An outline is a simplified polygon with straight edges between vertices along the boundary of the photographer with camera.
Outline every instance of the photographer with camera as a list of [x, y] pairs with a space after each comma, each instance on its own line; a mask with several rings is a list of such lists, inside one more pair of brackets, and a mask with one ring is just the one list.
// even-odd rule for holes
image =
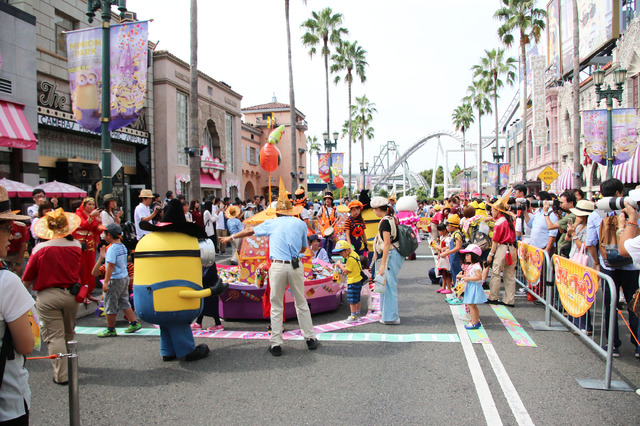
[[154, 195], [150, 189], [142, 189], [139, 196], [141, 200], [140, 204], [135, 208], [134, 215], [134, 221], [137, 239], [140, 240], [142, 237], [151, 232], [140, 229], [140, 222], [142, 221], [149, 222], [155, 218], [162, 210], [157, 204], [151, 212], [150, 206], [154, 199]]
[[[546, 225], [549, 230], [557, 230], [562, 234], [566, 234], [568, 227], [574, 223], [577, 217], [569, 210], [575, 208], [576, 202], [576, 198], [574, 193], [567, 190], [562, 193], [559, 198], [559, 210], [563, 211], [564, 215], [561, 219], [554, 223], [550, 220], [549, 216], [545, 216]], [[558, 236], [557, 241], [557, 254], [568, 259], [572, 244], [561, 236]], [[548, 213], [551, 203], [545, 202], [543, 208], [543, 212]]]
[[[639, 270], [631, 263], [622, 262], [620, 256], [613, 257], [619, 253], [624, 256], [624, 249], [627, 254], [631, 254], [625, 244], [611, 244], [605, 245], [601, 240], [607, 233], [602, 231], [609, 228], [613, 225], [618, 228], [616, 235], [617, 243], [622, 239], [617, 236], [626, 233], [628, 237], [632, 229], [626, 230], [626, 228], [637, 228], [639, 217], [636, 212], [626, 213], [629, 217], [625, 221], [624, 228], [620, 224], [620, 219], [615, 217], [612, 206], [622, 208], [620, 200], [613, 199], [597, 202], [597, 210], [588, 217], [586, 243], [590, 253], [594, 259], [599, 259], [594, 268], [611, 277], [616, 285], [616, 300], [618, 300], [621, 287], [628, 303], [638, 287]], [[623, 183], [619, 179], [614, 178], [604, 181], [601, 185], [601, 194], [605, 197], [622, 197], [624, 189]], [[609, 343], [614, 345], [613, 353], [614, 357], [619, 357], [619, 348], [622, 342], [619, 337], [618, 324], [618, 317], [616, 314], [614, 322], [614, 341]], [[605, 288], [605, 319], [606, 329], [608, 329], [608, 321], [610, 313], [610, 293]], [[638, 324], [638, 317], [630, 311], [629, 322], [632, 330], [637, 330]], [[629, 340], [636, 346], [633, 336]], [[603, 257], [603, 251], [607, 256], [607, 261]], [[629, 242], [628, 247], [633, 246]]]
[[[524, 211], [524, 218], [527, 224], [531, 229], [531, 235], [529, 244], [535, 247], [543, 249], [551, 256], [553, 253], [554, 245], [558, 232], [557, 230], [550, 230], [547, 225], [547, 217], [553, 224], [559, 220], [556, 214], [549, 210], [549, 206], [552, 199], [551, 195], [545, 191], [540, 191], [537, 196], [539, 202], [533, 201], [530, 205], [535, 208], [539, 207], [532, 217], [527, 210]], [[546, 210], [543, 209], [546, 205]]]
[[[524, 210], [528, 210], [529, 213], [533, 212], [526, 203], [520, 207], [523, 209], [515, 207], [516, 213], [515, 225], [516, 237], [516, 241], [522, 241], [529, 244], [531, 228], [527, 226], [524, 217]], [[513, 189], [513, 193], [515, 200], [524, 200], [527, 196], [527, 187], [521, 184], [519, 185], [515, 185]]]

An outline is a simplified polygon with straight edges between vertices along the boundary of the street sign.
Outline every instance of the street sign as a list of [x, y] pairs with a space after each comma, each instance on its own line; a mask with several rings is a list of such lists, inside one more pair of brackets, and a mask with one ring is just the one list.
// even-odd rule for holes
[[538, 176], [542, 181], [549, 185], [559, 177], [558, 173], [550, 167], [548, 165]]

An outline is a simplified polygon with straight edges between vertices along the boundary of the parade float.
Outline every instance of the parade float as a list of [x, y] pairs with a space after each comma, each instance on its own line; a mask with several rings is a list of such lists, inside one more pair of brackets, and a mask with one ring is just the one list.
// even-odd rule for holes
[[[267, 236], [259, 237], [254, 235], [243, 239], [239, 249], [237, 266], [218, 265], [219, 275], [229, 286], [228, 290], [219, 297], [219, 315], [225, 319], [258, 319], [269, 318], [268, 310], [263, 306], [267, 287], [269, 261], [269, 241]], [[317, 259], [313, 259], [309, 248], [301, 258], [305, 276], [305, 295], [312, 314], [335, 310], [339, 307], [344, 289], [340, 279], [334, 275], [334, 265], [325, 263]], [[261, 148], [259, 158], [261, 167], [270, 175], [280, 165], [280, 154], [276, 146], [284, 131], [284, 126], [279, 126], [269, 135], [268, 142]], [[244, 221], [244, 226], [256, 226], [265, 221], [276, 217], [275, 209], [270, 207]], [[285, 294], [285, 318], [293, 318], [296, 314], [293, 296], [288, 288]]]

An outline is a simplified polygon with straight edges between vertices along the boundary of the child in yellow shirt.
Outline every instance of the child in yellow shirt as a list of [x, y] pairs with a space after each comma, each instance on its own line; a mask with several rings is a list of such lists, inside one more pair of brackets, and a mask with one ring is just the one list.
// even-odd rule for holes
[[349, 323], [354, 323], [360, 320], [360, 314], [361, 304], [360, 297], [363, 284], [367, 282], [368, 278], [363, 272], [361, 263], [358, 254], [352, 248], [351, 244], [344, 240], [339, 240], [333, 251], [334, 254], [338, 254], [346, 260], [344, 264], [338, 263], [336, 264], [342, 271], [347, 273], [347, 300], [350, 305], [350, 316], [345, 320]]

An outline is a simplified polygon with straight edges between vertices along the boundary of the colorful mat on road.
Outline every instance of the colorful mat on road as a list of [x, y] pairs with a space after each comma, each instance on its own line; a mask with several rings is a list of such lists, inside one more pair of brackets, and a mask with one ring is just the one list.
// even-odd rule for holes
[[428, 342], [457, 343], [460, 341], [457, 334], [425, 334], [421, 333], [409, 334], [396, 334], [374, 333], [323, 333], [318, 335], [318, 339], [322, 341], [344, 341], [375, 342], [405, 343], [418, 342]]
[[522, 327], [505, 306], [491, 305], [492, 309], [500, 319], [507, 330], [517, 345], [527, 347], [537, 347], [537, 346]]
[[[490, 344], [491, 342], [483, 326], [481, 328], [473, 330], [466, 329], [472, 343], [477, 344], [483, 344], [485, 343]], [[465, 316], [466, 312], [464, 305], [458, 305], [458, 312], [461, 316]], [[464, 320], [462, 322], [470, 322]]]

